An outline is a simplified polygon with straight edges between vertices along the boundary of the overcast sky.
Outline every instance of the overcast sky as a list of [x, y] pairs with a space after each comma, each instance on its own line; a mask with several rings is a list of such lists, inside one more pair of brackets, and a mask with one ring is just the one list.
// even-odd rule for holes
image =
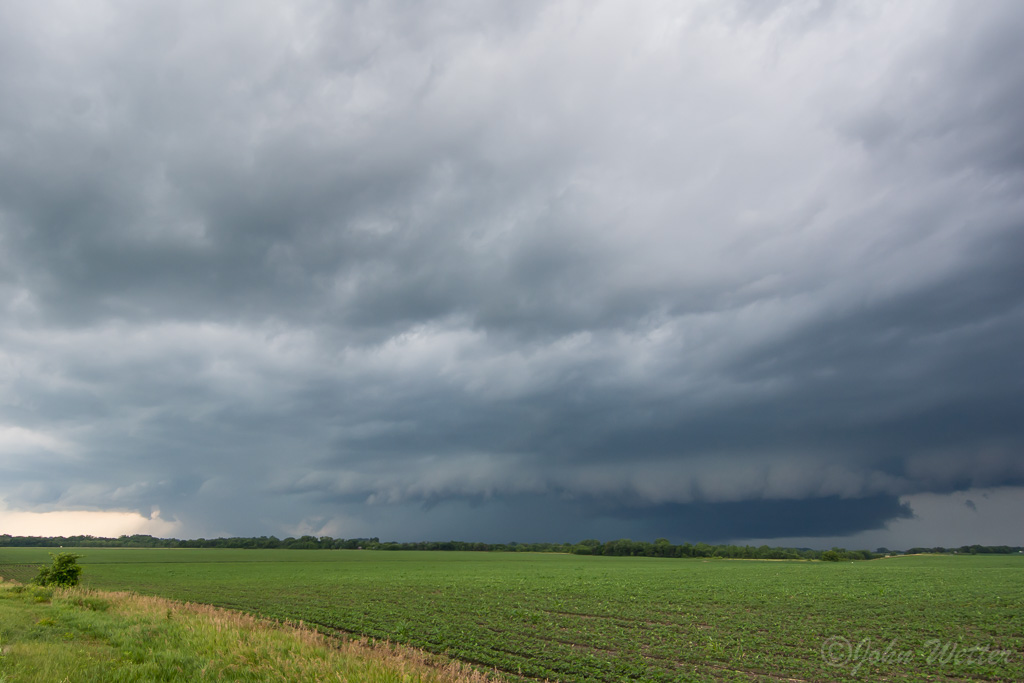
[[589, 537], [878, 547], [1024, 542], [1024, 83], [1024, 2], [893, 2], [189, 2], [163, 2], [9, 2], [0, 4], [0, 533], [377, 536], [384, 540], [575, 541]]

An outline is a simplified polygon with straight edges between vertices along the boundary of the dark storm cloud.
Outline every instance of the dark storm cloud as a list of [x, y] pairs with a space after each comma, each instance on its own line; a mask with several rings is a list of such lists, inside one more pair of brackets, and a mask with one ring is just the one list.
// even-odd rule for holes
[[723, 542], [746, 536], [768, 538], [777, 535], [779, 529], [788, 529], [793, 535], [813, 537], [846, 535], [865, 530], [879, 529], [892, 520], [912, 517], [912, 511], [892, 496], [871, 496], [853, 499], [833, 497], [798, 500], [764, 500], [729, 503], [701, 503], [684, 505], [672, 504], [646, 509], [633, 510], [630, 516], [644, 521], [642, 528], [658, 528], [675, 538], [701, 538], [710, 543]]
[[1017, 3], [915, 5], [738, 3], [705, 8], [513, 3], [431, 6], [312, 2], [282, 5], [164, 3], [11, 5], [0, 12], [0, 500], [13, 510], [159, 510], [186, 535], [290, 532], [525, 540], [555, 536], [678, 535], [678, 540], [845, 535], [907, 518], [905, 496], [1024, 484], [1020, 420], [1024, 304], [1021, 104], [1024, 12]]

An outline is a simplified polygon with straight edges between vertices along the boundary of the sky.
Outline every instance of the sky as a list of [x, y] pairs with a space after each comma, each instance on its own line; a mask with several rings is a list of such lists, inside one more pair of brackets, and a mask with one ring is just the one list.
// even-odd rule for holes
[[0, 533], [48, 535], [145, 533], [182, 538], [306, 534], [404, 541], [573, 542], [586, 538], [901, 548], [974, 543], [1024, 545], [1024, 41], [1024, 5], [1016, 0], [967, 1], [461, 2], [66, 2], [0, 3]]

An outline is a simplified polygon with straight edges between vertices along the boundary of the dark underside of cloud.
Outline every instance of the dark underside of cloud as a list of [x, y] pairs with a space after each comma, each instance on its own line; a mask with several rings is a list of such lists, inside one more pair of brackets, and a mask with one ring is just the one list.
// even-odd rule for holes
[[667, 537], [700, 540], [711, 543], [724, 542], [739, 538], [773, 538], [785, 533], [795, 537], [841, 537], [863, 531], [883, 528], [887, 522], [912, 517], [912, 511], [893, 496], [873, 496], [856, 499], [843, 499], [834, 496], [818, 499], [770, 501], [746, 501], [730, 503], [669, 504], [617, 513], [622, 516], [639, 522], [639, 529], [662, 529]]
[[210, 5], [170, 2], [80, 7], [56, 1], [0, 7], [0, 189], [0, 510], [159, 510], [183, 535], [323, 533], [351, 537], [571, 540], [577, 536], [719, 541], [735, 538], [838, 537], [908, 519], [907, 496], [1024, 484], [1024, 353], [1024, 66], [1024, 6], [1018, 4], [731, 3], [639, 9], [627, 3], [481, 3], [467, 7], [341, 3]]
[[495, 543], [543, 541], [574, 542], [585, 538], [651, 540], [661, 535], [677, 543], [691, 542], [724, 543], [739, 539], [770, 539], [785, 534], [795, 538], [838, 538], [864, 531], [883, 529], [887, 523], [913, 518], [913, 511], [894, 496], [873, 496], [857, 499], [843, 499], [835, 496], [796, 500], [644, 505], [615, 504], [608, 500], [569, 500], [537, 495], [515, 495], [496, 499], [442, 499], [421, 506], [380, 508], [372, 516], [376, 533], [384, 540], [407, 540], [411, 538], [430, 538], [434, 540], [456, 540], [466, 538]]

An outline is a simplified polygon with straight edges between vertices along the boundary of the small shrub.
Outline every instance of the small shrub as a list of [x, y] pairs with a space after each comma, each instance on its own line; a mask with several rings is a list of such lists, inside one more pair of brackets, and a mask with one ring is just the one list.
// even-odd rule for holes
[[60, 553], [55, 555], [51, 553], [53, 560], [51, 567], [41, 566], [38, 575], [33, 579], [33, 583], [42, 586], [49, 586], [70, 587], [78, 584], [82, 568], [76, 564], [81, 555], [70, 553]]
[[53, 588], [46, 588], [38, 586], [32, 586], [29, 592], [32, 602], [39, 603], [46, 603], [50, 602], [53, 596]]

